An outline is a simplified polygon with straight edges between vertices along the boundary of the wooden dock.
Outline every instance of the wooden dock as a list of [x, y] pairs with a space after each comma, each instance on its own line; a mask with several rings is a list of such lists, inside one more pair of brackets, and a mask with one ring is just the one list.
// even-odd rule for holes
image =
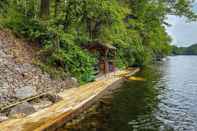
[[104, 78], [98, 80], [94, 82], [83, 85], [77, 88], [73, 88], [66, 90], [63, 92], [59, 94], [59, 95], [64, 99], [60, 101], [49, 107], [39, 111], [31, 115], [18, 119], [11, 119], [7, 121], [0, 123], [0, 131], [42, 131], [47, 130], [51, 131], [55, 130], [63, 124], [75, 117], [81, 112], [88, 108], [89, 107], [96, 101], [104, 95], [105, 93], [113, 88], [122, 81], [124, 76], [127, 75], [132, 75], [139, 71], [139, 69], [137, 68], [131, 68], [131, 69], [119, 71], [109, 74]]

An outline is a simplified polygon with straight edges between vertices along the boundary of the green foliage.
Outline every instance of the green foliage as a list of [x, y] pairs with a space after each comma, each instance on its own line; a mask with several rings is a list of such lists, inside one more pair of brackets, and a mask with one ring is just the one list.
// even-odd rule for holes
[[1, 0], [0, 5], [0, 17], [2, 13], [3, 14], [5, 10], [6, 6], [7, 8], [8, 0]]
[[[27, 39], [39, 43], [41, 50], [39, 53], [38, 61], [36, 62], [43, 70], [48, 72], [56, 77], [63, 78], [67, 75], [71, 75], [77, 77], [82, 82], [92, 81], [94, 74], [93, 65], [95, 64], [97, 56], [93, 56], [81, 48], [81, 45], [91, 41], [98, 40], [114, 45], [117, 49], [117, 53], [115, 61], [117, 67], [122, 68], [129, 66], [143, 66], [155, 59], [164, 57], [169, 54], [171, 48], [170, 44], [171, 40], [165, 30], [166, 18], [167, 14], [172, 14], [180, 16], [185, 16], [191, 20], [195, 20], [196, 16], [191, 8], [192, 2], [185, 0], [165, 0], [156, 0], [152, 1], [148, 0], [65, 0], [53, 0], [49, 1], [45, 0], [49, 4], [42, 5], [43, 0], [3, 0], [0, 4], [0, 25], [4, 27], [9, 28], [19, 36], [25, 37]], [[40, 17], [43, 13], [48, 16], [44, 17]]]

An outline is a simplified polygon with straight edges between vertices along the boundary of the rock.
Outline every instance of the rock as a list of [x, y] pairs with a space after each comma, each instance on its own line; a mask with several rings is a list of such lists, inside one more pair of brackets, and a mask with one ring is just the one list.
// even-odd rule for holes
[[72, 77], [70, 80], [70, 84], [74, 86], [79, 86], [78, 80], [76, 78]]
[[30, 104], [26, 102], [27, 103], [24, 103], [17, 105], [11, 109], [10, 113], [9, 111], [9, 116], [13, 117], [14, 116], [18, 115], [18, 114], [22, 115], [20, 114], [29, 115], [35, 112], [36, 111], [34, 107]]
[[62, 100], [62, 99], [63, 98], [58, 95], [48, 94], [47, 97], [50, 101], [54, 103], [59, 101]]
[[7, 120], [9, 118], [4, 114], [0, 113], [0, 122]]
[[1, 49], [0, 51], [0, 56], [2, 57], [6, 57], [6, 55]]
[[21, 67], [22, 71], [20, 72], [24, 71], [22, 72], [28, 72], [32, 70], [33, 69], [33, 65], [26, 63], [24, 63]]
[[72, 77], [71, 80], [76, 83], [78, 83], [78, 80], [76, 78]]
[[7, 96], [11, 95], [9, 92], [9, 87], [7, 83], [1, 83], [1, 80], [0, 82], [0, 103], [2, 103], [6, 101], [7, 100]]
[[22, 99], [32, 96], [37, 94], [37, 93], [34, 87], [32, 86], [27, 86], [20, 88], [16, 88], [15, 91], [16, 94], [15, 95], [17, 98]]
[[9, 93], [8, 88], [9, 90], [9, 85], [7, 83], [3, 83], [2, 86], [0, 81], [0, 96], [2, 94], [3, 95], [7, 95]]
[[37, 110], [39, 110], [47, 107], [53, 104], [51, 101], [43, 100], [45, 101], [41, 101], [38, 103], [33, 104], [33, 107]]

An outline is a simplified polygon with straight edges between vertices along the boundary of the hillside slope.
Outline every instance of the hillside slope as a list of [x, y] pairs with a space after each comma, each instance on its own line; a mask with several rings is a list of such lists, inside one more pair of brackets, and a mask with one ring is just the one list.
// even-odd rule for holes
[[5, 103], [9, 101], [13, 101], [21, 99], [47, 91], [53, 90], [54, 92], [58, 92], [66, 88], [68, 88], [76, 85], [75, 81], [74, 80], [69, 78], [65, 80], [53, 80], [47, 73], [43, 73], [40, 68], [32, 64], [32, 61], [35, 57], [37, 49], [36, 47], [32, 46], [32, 43], [29, 43], [22, 40], [18, 39], [8, 31], [0, 31], [0, 104]]

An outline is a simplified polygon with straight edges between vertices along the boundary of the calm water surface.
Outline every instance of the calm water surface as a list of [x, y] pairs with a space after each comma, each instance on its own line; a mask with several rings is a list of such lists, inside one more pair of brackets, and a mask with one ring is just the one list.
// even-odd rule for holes
[[123, 87], [114, 93], [108, 104], [102, 104], [98, 107], [94, 113], [90, 113], [87, 118], [82, 121], [75, 128], [69, 129], [72, 131], [197, 131], [197, 56], [173, 56], [175, 57], [170, 57], [167, 61], [145, 69], [136, 75], [142, 77], [144, 77], [147, 81], [128, 81], [124, 83]]

